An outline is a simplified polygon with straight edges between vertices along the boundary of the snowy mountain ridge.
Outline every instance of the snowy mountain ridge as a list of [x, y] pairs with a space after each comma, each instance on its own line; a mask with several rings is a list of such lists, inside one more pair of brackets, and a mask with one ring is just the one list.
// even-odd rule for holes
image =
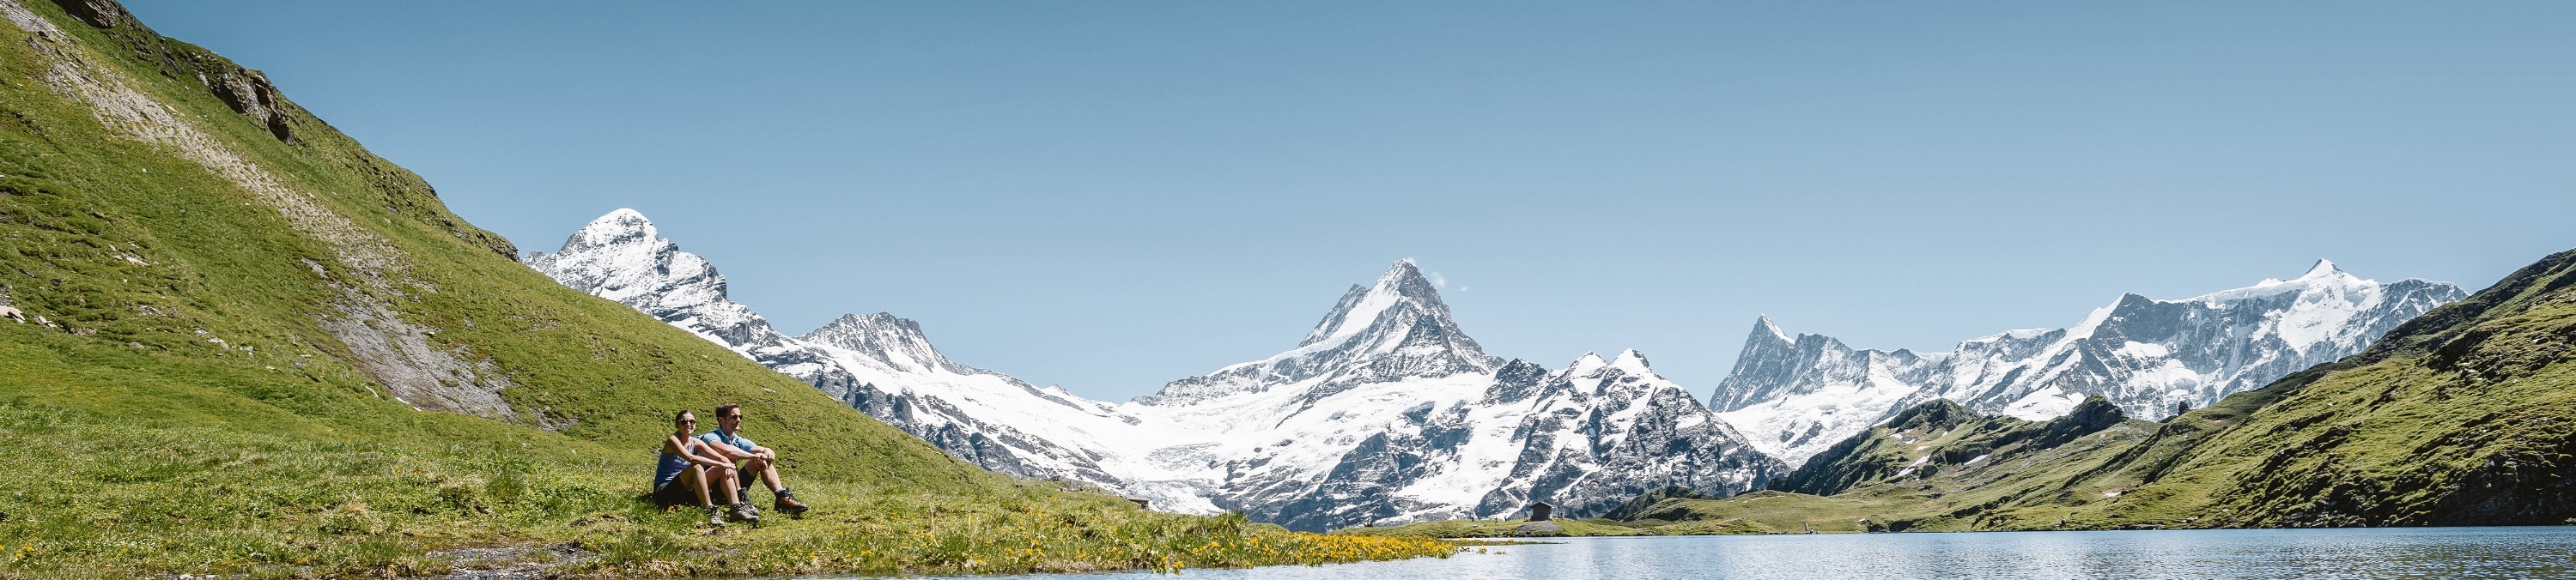
[[1238, 508], [1255, 518], [1304, 530], [1511, 514], [1533, 500], [1555, 503], [1568, 514], [1599, 513], [1643, 491], [1678, 483], [1719, 495], [1746, 490], [1787, 469], [1756, 451], [1686, 390], [1653, 373], [1642, 355], [1629, 350], [1607, 361], [1589, 353], [1561, 371], [1488, 355], [1457, 326], [1433, 285], [1411, 261], [1398, 261], [1373, 284], [1352, 287], [1294, 349], [1170, 383], [1159, 393], [1116, 405], [951, 362], [931, 346], [916, 323], [886, 314], [848, 315], [802, 336], [785, 336], [747, 307], [729, 300], [713, 265], [662, 237], [641, 214], [621, 208], [583, 227], [557, 252], [531, 254], [524, 262], [578, 290], [620, 301], [833, 394], [857, 408], [989, 469], [1022, 477], [1085, 481], [1152, 502], [1157, 509], [1202, 513]]
[[1709, 404], [1767, 454], [1794, 465], [1908, 407], [1937, 398], [1948, 399], [1975, 410], [2037, 420], [2063, 415], [2090, 394], [2103, 394], [2131, 417], [2154, 419], [2172, 415], [2177, 405], [2202, 408], [2229, 394], [2259, 387], [2290, 373], [2356, 353], [2406, 320], [2467, 295], [2455, 285], [2412, 279], [2383, 283], [2354, 276], [2322, 259], [2301, 276], [2287, 280], [2266, 279], [2252, 286], [2166, 302], [2128, 293], [2067, 329], [2016, 330], [1963, 341], [1947, 354], [1854, 349], [1831, 337], [1809, 334], [1789, 335], [1766, 317], [1758, 319], [1733, 370], [1711, 395]]

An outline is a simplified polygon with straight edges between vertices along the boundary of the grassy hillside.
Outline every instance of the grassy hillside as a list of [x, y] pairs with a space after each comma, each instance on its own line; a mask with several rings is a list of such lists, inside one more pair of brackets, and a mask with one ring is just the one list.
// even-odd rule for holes
[[[381, 575], [530, 560], [559, 560], [565, 573], [636, 574], [1060, 570], [1327, 561], [1445, 554], [1449, 547], [1428, 542], [1304, 536], [1230, 519], [1145, 513], [1116, 498], [1009, 480], [959, 462], [808, 387], [626, 307], [571, 291], [512, 261], [510, 244], [453, 216], [420, 178], [374, 155], [285, 99], [259, 75], [200, 48], [159, 37], [107, 0], [0, 0], [0, 221], [0, 292], [28, 321], [0, 320], [0, 448], [16, 468], [0, 471], [0, 577], [91, 577], [186, 571], [282, 576]], [[745, 433], [788, 453], [787, 476], [819, 517], [711, 535], [635, 502], [671, 412], [729, 401], [746, 405]]]
[[1683, 521], [1749, 520], [1777, 528], [1809, 524], [1820, 530], [1986, 530], [2576, 524], [2576, 442], [2576, 371], [2567, 361], [2576, 340], [2576, 250], [2549, 256], [2462, 302], [2444, 306], [2402, 326], [2362, 354], [2305, 371], [2160, 423], [2117, 423], [2054, 446], [1997, 444], [2000, 435], [2039, 429], [2010, 418], [1973, 417], [1940, 401], [1909, 411], [1908, 418], [1849, 440], [1778, 486], [1808, 494], [1768, 492], [1721, 500], [1664, 500], [1647, 517]]

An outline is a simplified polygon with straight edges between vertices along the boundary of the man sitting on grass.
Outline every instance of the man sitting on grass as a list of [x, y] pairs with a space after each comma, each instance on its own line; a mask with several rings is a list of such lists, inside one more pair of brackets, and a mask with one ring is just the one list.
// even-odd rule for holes
[[[728, 462], [737, 461], [745, 462], [735, 473], [746, 479], [755, 472], [775, 497], [774, 509], [794, 517], [801, 516], [809, 507], [795, 499], [791, 491], [782, 485], [776, 468], [777, 456], [775, 450], [759, 446], [738, 434], [738, 429], [743, 417], [740, 404], [726, 403], [717, 407], [719, 429], [698, 435], [698, 440], [707, 444]], [[737, 505], [737, 510], [750, 508], [745, 497], [743, 503]], [[741, 481], [736, 488], [747, 489], [749, 481]]]
[[658, 506], [669, 507], [689, 504], [692, 500], [707, 511], [709, 527], [725, 527], [725, 509], [711, 500], [720, 497], [739, 507], [748, 508], [748, 502], [740, 499], [733, 464], [725, 460], [705, 442], [692, 438], [696, 420], [692, 412], [683, 410], [675, 416], [675, 432], [667, 437], [662, 447], [650, 497]]

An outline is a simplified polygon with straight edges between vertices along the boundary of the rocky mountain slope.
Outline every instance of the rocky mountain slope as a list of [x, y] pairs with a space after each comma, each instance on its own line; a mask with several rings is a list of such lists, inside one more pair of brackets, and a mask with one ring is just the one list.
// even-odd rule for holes
[[1766, 318], [1758, 320], [1731, 374], [1713, 392], [1709, 402], [1760, 449], [1793, 465], [1918, 403], [1936, 399], [1953, 400], [1976, 411], [2038, 420], [2063, 415], [2093, 394], [2104, 396], [2129, 416], [2160, 420], [2181, 408], [2202, 407], [2302, 369], [2357, 353], [2397, 325], [2466, 294], [2452, 284], [2411, 279], [2385, 283], [2355, 277], [2321, 260], [2301, 277], [2171, 301], [2128, 294], [2067, 329], [2020, 330], [1963, 341], [1947, 354], [1854, 349], [1829, 336], [1803, 334], [1792, 337]]
[[1158, 393], [1117, 405], [950, 362], [931, 347], [913, 323], [885, 315], [849, 316], [803, 336], [783, 336], [749, 309], [724, 298], [723, 280], [704, 259], [680, 251], [637, 213], [619, 209], [587, 225], [554, 254], [532, 254], [526, 262], [576, 289], [618, 300], [801, 380], [981, 466], [1018, 476], [1078, 479], [1152, 501], [1158, 509], [1203, 513], [1240, 509], [1255, 519], [1311, 531], [1364, 524], [1501, 515], [1543, 499], [1574, 513], [1601, 512], [1642, 491], [1678, 484], [1720, 495], [1748, 489], [1785, 469], [1752, 449], [1682, 388], [1654, 374], [1643, 356], [1630, 351], [1609, 359], [1587, 354], [1562, 370], [1490, 356], [1458, 327], [1434, 288], [1410, 262], [1399, 262], [1374, 284], [1352, 287], [1296, 347], [1274, 356], [1171, 382]]
[[1782, 468], [1759, 454], [1679, 386], [1655, 374], [1641, 354], [1629, 350], [1607, 360], [1588, 353], [1561, 370], [1486, 355], [1457, 328], [1430, 282], [1409, 261], [1396, 263], [1373, 285], [1353, 287], [1297, 348], [1262, 361], [1233, 365], [1204, 376], [1174, 381], [1161, 392], [1121, 407], [1166, 428], [1173, 444], [1152, 453], [1169, 458], [1164, 476], [1208, 484], [1217, 504], [1300, 529], [1506, 515], [1545, 500], [1575, 515], [1599, 514], [1644, 491], [1677, 484], [1720, 495], [1748, 489]]
[[1781, 487], [1833, 496], [1769, 492], [1725, 500], [1671, 500], [1647, 511], [1678, 519], [1746, 518], [1783, 530], [1809, 524], [1826, 531], [1858, 521], [1876, 529], [1902, 530], [2482, 525], [2560, 524], [2576, 512], [2576, 379], [2576, 250], [2550, 256], [2479, 292], [2403, 323], [2361, 353], [2308, 369], [2157, 423], [2120, 421], [2052, 447], [2004, 444], [1993, 433], [2030, 431], [2032, 424], [2007, 417], [1985, 417], [1941, 400], [1916, 406], [1900, 422], [1848, 438], [1781, 483]]

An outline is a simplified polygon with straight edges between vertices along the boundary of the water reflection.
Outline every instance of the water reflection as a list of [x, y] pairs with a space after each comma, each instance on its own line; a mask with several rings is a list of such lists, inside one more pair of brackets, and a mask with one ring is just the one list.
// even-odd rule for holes
[[2514, 528], [2400, 528], [2312, 530], [2254, 530], [1812, 535], [1564, 539], [1562, 544], [1490, 547], [1488, 554], [1465, 553], [1451, 558], [1310, 567], [1276, 567], [1241, 570], [1191, 570], [1177, 576], [1140, 573], [1070, 576], [1065, 578], [1296, 579], [1384, 580], [1402, 578], [1537, 578], [1638, 580], [1668, 578], [2276, 578], [2365, 579], [2396, 578], [2576, 578], [2576, 527], [2518, 527]]

